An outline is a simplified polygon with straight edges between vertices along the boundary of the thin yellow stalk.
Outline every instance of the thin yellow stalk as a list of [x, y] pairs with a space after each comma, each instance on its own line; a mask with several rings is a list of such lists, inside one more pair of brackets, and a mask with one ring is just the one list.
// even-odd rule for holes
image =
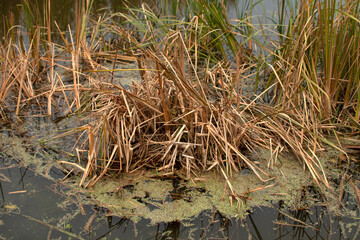
[[94, 136], [92, 127], [90, 125], [86, 127], [88, 132], [88, 138], [89, 146], [87, 163], [86, 167], [80, 182], [79, 185], [79, 186], [83, 186], [84, 183], [86, 179], [90, 174], [91, 176], [92, 168], [94, 167], [93, 163], [95, 156], [95, 155]]
[[51, 50], [51, 55], [50, 53], [51, 58], [49, 58], [50, 70], [50, 79], [51, 87], [50, 92], [48, 98], [48, 104], [47, 113], [50, 117], [52, 110], [51, 104], [52, 100], [52, 96], [54, 92], [56, 89], [56, 83], [54, 79], [54, 55], [55, 57], [54, 47], [52, 44], [50, 48]]
[[21, 75], [18, 81], [20, 82], [20, 85], [18, 93], [18, 97], [16, 111], [16, 115], [18, 115], [20, 110], [20, 106], [22, 91], [24, 87], [24, 81], [28, 65], [28, 58], [27, 56], [22, 64], [21, 73], [20, 73]]
[[68, 27], [70, 35], [71, 42], [73, 47], [71, 53], [71, 58], [73, 79], [74, 91], [76, 108], [79, 109], [80, 107], [79, 85], [79, 49], [80, 47], [76, 44], [74, 44], [71, 32], [70, 25]]

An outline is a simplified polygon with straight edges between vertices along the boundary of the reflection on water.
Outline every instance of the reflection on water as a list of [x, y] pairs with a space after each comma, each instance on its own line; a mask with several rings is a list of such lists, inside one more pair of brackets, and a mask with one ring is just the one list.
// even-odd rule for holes
[[[56, 21], [59, 26], [61, 30], [66, 30], [69, 24], [73, 30], [75, 19], [75, 7], [76, 1], [72, 0], [50, 0], [50, 13], [52, 21]], [[6, 29], [5, 24], [11, 22], [15, 25], [26, 26], [26, 25], [22, 19], [21, 5], [25, 0], [0, 0], [0, 36], [2, 37], [4, 33], [4, 29]], [[125, 6], [140, 6], [142, 2], [141, 0], [133, 0], [128, 2], [123, 0], [95, 0], [92, 8], [94, 13], [110, 12], [117, 12], [124, 11]], [[35, 4], [31, 6], [34, 14], [38, 8], [38, 10], [40, 19], [43, 19], [43, 15], [44, 9], [48, 0], [31, 0]], [[154, 4], [152, 0], [147, 1], [150, 4]]]
[[[230, 19], [237, 19], [247, 11], [249, 15], [249, 3], [252, 2], [255, 6], [252, 12], [253, 16], [252, 21], [257, 22], [258, 19], [262, 19], [263, 23], [267, 21], [265, 14], [273, 19], [276, 17], [274, 13], [277, 11], [277, 4], [278, 0], [260, 0], [254, 1], [232, 0], [227, 0], [227, 6], [228, 14]], [[143, 2], [154, 8], [160, 9], [164, 0], [133, 0], [129, 1], [123, 0], [94, 0], [92, 8], [94, 14], [100, 14], [106, 12], [119, 12], [126, 11], [127, 7], [140, 7]], [[76, 1], [72, 0], [50, 0], [50, 13], [52, 21], [56, 21], [61, 30], [66, 30], [69, 24], [73, 30], [75, 18], [75, 7]], [[14, 25], [27, 26], [22, 19], [23, 15], [20, 5], [25, 1], [23, 0], [0, 0], [0, 37], [2, 37], [5, 29], [7, 29], [6, 25], [10, 22]], [[31, 6], [34, 13], [38, 10], [41, 19], [43, 19], [43, 14], [47, 0], [31, 0], [32, 4]], [[53, 30], [55, 26], [52, 22]]]
[[[350, 219], [333, 218], [324, 207], [311, 207], [307, 209], [293, 211], [283, 208], [283, 203], [279, 201], [278, 206], [271, 208], [254, 209], [245, 219], [227, 218], [217, 211], [205, 211], [193, 220], [167, 222], [155, 224], [150, 224], [150, 220], [142, 219], [136, 223], [128, 219], [110, 216], [107, 209], [93, 205], [82, 205], [80, 200], [82, 196], [71, 194], [66, 186], [37, 175], [27, 168], [21, 167], [2, 152], [0, 160], [0, 239], [122, 239], [256, 239], [355, 239], [359, 234], [359, 226]], [[56, 170], [51, 170], [48, 174], [58, 179], [65, 177], [63, 172]], [[354, 226], [346, 226], [352, 222]]]

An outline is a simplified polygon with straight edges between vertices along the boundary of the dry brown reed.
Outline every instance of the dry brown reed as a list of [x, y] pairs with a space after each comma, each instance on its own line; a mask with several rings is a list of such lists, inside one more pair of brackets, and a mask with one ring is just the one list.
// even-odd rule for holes
[[[9, 39], [0, 45], [0, 58], [4, 60], [0, 62], [0, 100], [2, 108], [4, 108], [5, 104], [15, 101], [16, 109], [15, 114], [19, 115], [22, 107], [30, 102], [37, 104], [42, 111], [47, 106], [48, 115], [51, 115], [52, 110], [52, 106], [54, 102], [54, 93], [58, 92], [63, 95], [67, 104], [71, 108], [65, 91], [73, 91], [73, 85], [64, 85], [59, 74], [54, 71], [55, 63], [54, 44], [49, 44], [49, 49], [51, 58], [45, 57], [49, 54], [39, 55], [34, 54], [38, 45], [34, 43], [35, 39], [31, 40], [28, 46], [24, 45], [19, 35], [17, 44], [13, 42], [16, 40]], [[48, 104], [44, 106], [40, 100], [40, 97], [47, 99]], [[49, 69], [42, 67], [48, 64], [49, 65]]]
[[[79, 79], [82, 75], [82, 60], [91, 58], [87, 57], [92, 50], [85, 41], [87, 33], [87, 23], [90, 12], [92, 1], [79, 0], [74, 3], [77, 7], [76, 16], [75, 33], [74, 38], [72, 31], [69, 26], [69, 34], [70, 38], [66, 39], [62, 31], [60, 31], [56, 22], [53, 22], [59, 31], [59, 35], [64, 42], [65, 46], [51, 42], [51, 32], [50, 0], [47, 1], [44, 6], [44, 25], [38, 8], [32, 9], [32, 1], [26, 0], [21, 6], [28, 32], [20, 32], [16, 35], [16, 27], [10, 27], [0, 46], [0, 67], [1, 71], [0, 94], [0, 99], [2, 110], [11, 91], [16, 95], [16, 115], [20, 115], [20, 110], [24, 104], [32, 100], [38, 101], [40, 109], [45, 110], [48, 115], [52, 115], [53, 111], [53, 104], [57, 105], [61, 101], [66, 103], [68, 109], [65, 112], [71, 113], [73, 109], [80, 109], [80, 91], [83, 89]], [[54, 68], [60, 68], [72, 74], [73, 80], [72, 84], [65, 84], [62, 79], [63, 77]], [[43, 109], [45, 104], [40, 104], [39, 97], [45, 97], [47, 102], [46, 109]], [[61, 50], [60, 56], [55, 52]], [[99, 35], [95, 31], [94, 36]], [[25, 41], [27, 36], [29, 42]], [[2, 111], [2, 117], [6, 117], [5, 116]], [[57, 97], [58, 101], [54, 101]]]
[[[239, 66], [235, 69], [226, 68], [221, 64], [211, 70], [199, 71], [192, 56], [187, 48], [182, 35], [179, 31], [174, 31], [164, 37], [158, 48], [138, 48], [136, 57], [141, 68], [141, 84], [135, 83], [128, 89], [120, 84], [96, 82], [90, 104], [93, 111], [93, 121], [79, 130], [86, 130], [88, 137], [88, 151], [87, 164], [80, 184], [86, 187], [94, 185], [101, 177], [113, 171], [120, 172], [131, 172], [143, 169], [154, 169], [161, 174], [180, 172], [188, 178], [200, 171], [215, 169], [222, 173], [226, 180], [234, 172], [239, 173], [243, 167], [251, 169], [263, 182], [272, 178], [264, 170], [259, 168], [257, 162], [248, 158], [248, 153], [255, 150], [259, 147], [266, 148], [276, 155], [282, 152], [292, 152], [309, 171], [316, 182], [328, 184], [315, 153], [318, 148], [318, 144], [306, 125], [297, 115], [287, 113], [287, 109], [276, 108], [261, 104], [261, 95], [252, 100], [243, 98], [238, 88], [234, 88], [234, 76], [239, 76], [238, 69], [244, 69], [246, 65]], [[142, 45], [128, 34], [127, 38], [134, 47]], [[232, 196], [239, 200], [238, 196], [233, 191]]]
[[0, 88], [0, 99], [2, 104], [4, 104], [11, 90], [17, 89], [16, 93], [17, 97], [17, 101], [16, 114], [18, 114], [20, 110], [23, 98], [32, 98], [35, 96], [34, 87], [34, 82], [39, 79], [38, 68], [38, 59], [33, 57], [34, 45], [34, 41], [31, 42], [27, 50], [21, 48], [22, 44], [20, 43], [15, 44], [11, 38], [8, 43], [0, 44], [0, 58], [4, 60], [0, 62], [1, 75]]

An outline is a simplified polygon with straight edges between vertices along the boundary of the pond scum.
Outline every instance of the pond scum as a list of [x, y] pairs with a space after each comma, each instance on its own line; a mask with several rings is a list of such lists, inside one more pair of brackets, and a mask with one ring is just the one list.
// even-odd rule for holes
[[[287, 1], [279, 1], [279, 14], [272, 25], [256, 23], [251, 4], [234, 20], [228, 18], [225, 1], [188, 0], [178, 7], [178, 1], [167, 2], [169, 11], [161, 11], [144, 4], [138, 9], [129, 8], [125, 13], [110, 13], [94, 17], [91, 13], [92, 1], [76, 1], [75, 28], [60, 29], [50, 14], [51, 1], [47, 1], [44, 9], [33, 9], [31, 0], [25, 0], [21, 7], [28, 32], [21, 32], [7, 19], [6, 34], [0, 43], [0, 91], [1, 117], [3, 122], [10, 120], [14, 114], [19, 115], [30, 106], [36, 106], [51, 117], [77, 114], [86, 118], [84, 125], [58, 134], [57, 139], [76, 133], [80, 136], [73, 149], [79, 157], [77, 161], [60, 161], [65, 166], [80, 171], [79, 185], [85, 188], [93, 187], [104, 177], [151, 169], [156, 171], [158, 177], [167, 177], [175, 174], [186, 179], [195, 179], [200, 172], [215, 170], [220, 173], [225, 181], [230, 201], [243, 202], [247, 197], [236, 191], [230, 179], [244, 169], [250, 169], [262, 181], [272, 180], [267, 168], [279, 167], [278, 156], [294, 156], [294, 165], [301, 164], [319, 190], [329, 188], [329, 180], [319, 159], [324, 153], [325, 147], [339, 150], [339, 160], [350, 166], [348, 151], [359, 150], [360, 116], [360, 59], [359, 0], [298, 1], [292, 9]], [[141, 80], [124, 86], [116, 75], [120, 71], [138, 72]], [[261, 148], [271, 153], [265, 168], [250, 156]], [[359, 201], [358, 180], [351, 185]], [[136, 63], [136, 67], [129, 69], [118, 68], [126, 63]]]

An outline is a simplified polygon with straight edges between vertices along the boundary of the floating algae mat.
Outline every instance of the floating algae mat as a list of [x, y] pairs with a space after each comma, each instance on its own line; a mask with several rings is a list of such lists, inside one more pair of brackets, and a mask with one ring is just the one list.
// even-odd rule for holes
[[[190, 179], [185, 179], [181, 173], [169, 176], [163, 176], [155, 170], [144, 171], [114, 176], [104, 176], [92, 187], [79, 187], [81, 176], [75, 172], [70, 173], [65, 169], [68, 165], [58, 164], [66, 159], [62, 156], [72, 143], [71, 139], [65, 142], [44, 142], [38, 132], [49, 130], [48, 137], [55, 131], [73, 124], [69, 118], [56, 125], [47, 120], [35, 121], [30, 117], [24, 126], [32, 131], [25, 136], [17, 133], [21, 125], [13, 131], [3, 131], [0, 139], [1, 155], [1, 214], [0, 237], [4, 239], [44, 238], [55, 239], [152, 239], [199, 239], [203, 238], [238, 239], [246, 236], [258, 239], [304, 239], [316, 237], [356, 239], [359, 235], [359, 214], [354, 189], [350, 184], [341, 181], [341, 176], [346, 177], [340, 168], [334, 171], [335, 165], [324, 165], [329, 170], [330, 190], [320, 190], [312, 183], [311, 178], [294, 159], [279, 157], [275, 166], [268, 170], [269, 181], [263, 182], [249, 170], [245, 169], [239, 174], [233, 174], [227, 182], [223, 176], [213, 171], [195, 175]], [[269, 158], [267, 151], [259, 149], [251, 158], [264, 168]], [[338, 198], [338, 192], [343, 189], [342, 202]], [[239, 200], [231, 196], [232, 191], [239, 194]], [[330, 158], [336, 158], [336, 153], [328, 153]], [[41, 127], [34, 128], [36, 122], [41, 122]]]

